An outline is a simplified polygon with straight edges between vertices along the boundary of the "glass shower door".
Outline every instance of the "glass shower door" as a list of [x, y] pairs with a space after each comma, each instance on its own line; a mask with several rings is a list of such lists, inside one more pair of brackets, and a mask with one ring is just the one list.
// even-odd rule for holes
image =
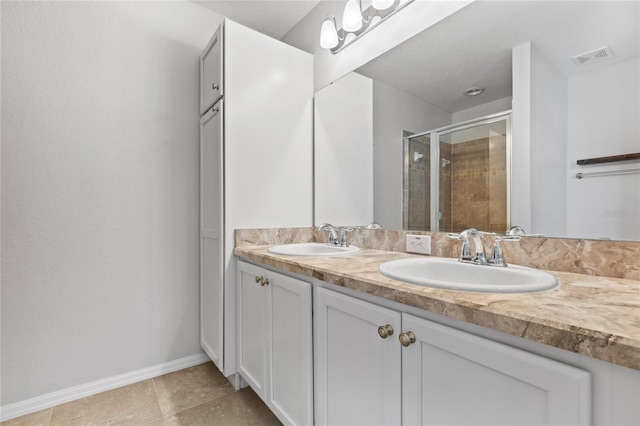
[[431, 231], [431, 205], [430, 201], [431, 183], [431, 155], [430, 134], [408, 138], [404, 137], [404, 149], [403, 204], [403, 228], [412, 230]]
[[403, 229], [439, 232], [459, 232], [470, 227], [485, 231], [504, 233], [510, 227], [510, 177], [511, 111], [489, 116], [417, 134], [405, 134], [404, 140], [403, 193]]

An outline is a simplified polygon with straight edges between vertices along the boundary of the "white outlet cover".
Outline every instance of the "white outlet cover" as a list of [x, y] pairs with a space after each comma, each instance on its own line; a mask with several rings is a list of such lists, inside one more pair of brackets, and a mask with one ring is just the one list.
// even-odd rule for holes
[[431, 254], [431, 237], [424, 235], [406, 235], [406, 252], [409, 253], [427, 254]]

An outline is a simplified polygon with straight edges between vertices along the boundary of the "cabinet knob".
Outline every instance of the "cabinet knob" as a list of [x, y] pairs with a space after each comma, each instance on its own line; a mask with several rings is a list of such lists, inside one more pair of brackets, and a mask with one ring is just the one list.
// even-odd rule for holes
[[269, 285], [269, 279], [266, 278], [262, 276], [256, 276], [254, 281], [262, 286]]
[[393, 335], [394, 330], [392, 326], [388, 324], [381, 326], [378, 327], [378, 333], [381, 338], [386, 339], [388, 336]]
[[409, 346], [416, 341], [416, 337], [414, 333], [410, 331], [406, 332], [404, 332], [399, 335], [399, 340], [401, 344], [405, 347]]
[[214, 83], [212, 85], [212, 89], [215, 90], [219, 90], [219, 85]]

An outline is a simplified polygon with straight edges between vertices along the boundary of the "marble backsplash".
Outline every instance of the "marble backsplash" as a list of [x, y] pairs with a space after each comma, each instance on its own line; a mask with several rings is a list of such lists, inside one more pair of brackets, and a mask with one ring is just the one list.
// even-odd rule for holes
[[[519, 242], [502, 242], [506, 262], [540, 269], [600, 276], [640, 280], [640, 242], [529, 237], [525, 237]], [[357, 229], [349, 234], [349, 244], [364, 248], [405, 253], [405, 238], [407, 234], [432, 236], [432, 256], [457, 258], [460, 248], [460, 243], [447, 237], [445, 233], [386, 230]], [[312, 226], [302, 228], [238, 229], [235, 234], [236, 246], [283, 244], [303, 242], [323, 242], [327, 240], [327, 231], [316, 231]], [[491, 238], [486, 236], [483, 241], [488, 255], [493, 243]]]

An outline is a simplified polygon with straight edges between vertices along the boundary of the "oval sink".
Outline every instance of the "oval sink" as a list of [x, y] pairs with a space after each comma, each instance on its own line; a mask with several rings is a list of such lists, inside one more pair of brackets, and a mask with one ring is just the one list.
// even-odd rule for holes
[[503, 293], [519, 293], [544, 291], [559, 287], [559, 282], [553, 275], [539, 270], [515, 265], [510, 265], [506, 267], [492, 267], [458, 262], [457, 259], [441, 258], [409, 258], [386, 262], [380, 265], [379, 270], [381, 274], [393, 279], [423, 286], [454, 290], [478, 292]]
[[359, 252], [359, 248], [355, 246], [341, 247], [343, 246], [336, 246], [323, 243], [300, 243], [296, 244], [287, 244], [275, 246], [268, 248], [267, 251], [273, 254], [299, 256], [334, 256], [352, 254]]

